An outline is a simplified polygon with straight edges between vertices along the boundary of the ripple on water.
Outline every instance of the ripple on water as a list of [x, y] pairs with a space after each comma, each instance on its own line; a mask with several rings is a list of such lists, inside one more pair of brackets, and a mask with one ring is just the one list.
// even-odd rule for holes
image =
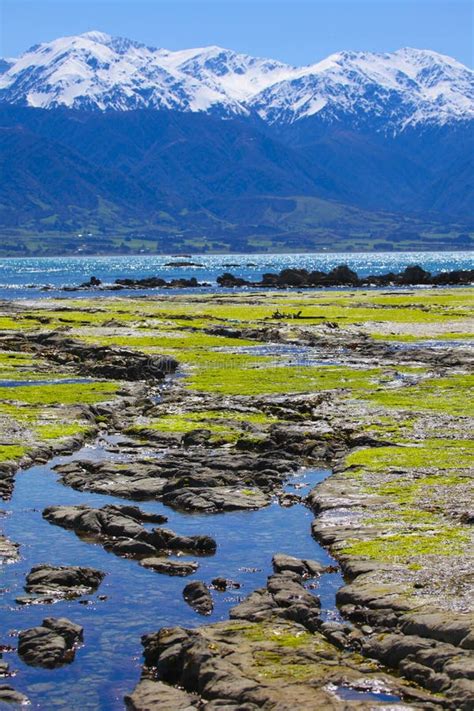
[[[35, 298], [59, 295], [73, 298], [90, 297], [90, 292], [58, 292], [59, 287], [81, 284], [95, 274], [105, 284], [111, 284], [119, 277], [143, 278], [151, 276], [160, 276], [167, 279], [196, 277], [200, 281], [210, 282], [213, 286], [203, 290], [207, 292], [217, 290], [216, 277], [229, 270], [250, 281], [257, 281], [264, 272], [278, 272], [285, 268], [300, 268], [327, 271], [344, 262], [361, 276], [401, 271], [410, 264], [417, 264], [434, 273], [451, 270], [472, 268], [472, 251], [452, 251], [446, 252], [328, 253], [296, 254], [245, 254], [193, 255], [193, 261], [199, 262], [203, 266], [178, 268], [166, 265], [170, 260], [170, 255], [140, 255], [89, 257], [82, 256], [37, 258], [0, 258], [0, 298]], [[46, 284], [50, 285], [52, 291], [40, 292], [36, 289]], [[110, 296], [111, 292], [92, 292], [99, 296]], [[151, 290], [151, 294], [171, 293], [163, 290]], [[196, 293], [201, 290], [180, 290], [180, 293]], [[119, 294], [138, 293], [123, 289]], [[230, 262], [238, 265], [231, 268], [224, 266]], [[138, 292], [145, 294], [146, 290]]]

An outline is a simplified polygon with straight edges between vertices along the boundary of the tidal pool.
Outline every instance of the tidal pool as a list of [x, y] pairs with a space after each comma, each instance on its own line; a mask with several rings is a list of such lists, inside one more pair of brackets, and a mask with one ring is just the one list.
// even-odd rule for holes
[[[98, 508], [106, 504], [132, 503], [119, 498], [75, 491], [59, 483], [52, 466], [76, 458], [113, 458], [117, 456], [107, 450], [107, 446], [89, 445], [70, 457], [57, 458], [45, 465], [32, 467], [18, 474], [13, 498], [4, 504], [3, 530], [8, 537], [20, 544], [21, 560], [2, 568], [0, 604], [0, 644], [16, 647], [15, 631], [38, 625], [47, 616], [65, 616], [84, 627], [84, 644], [78, 651], [72, 664], [53, 671], [26, 666], [13, 651], [3, 654], [16, 676], [6, 681], [31, 699], [32, 708], [48, 711], [55, 709], [74, 711], [116, 711], [123, 708], [123, 695], [133, 689], [139, 678], [142, 659], [141, 635], [166, 626], [181, 625], [191, 627], [208, 622], [227, 619], [229, 609], [256, 588], [264, 585], [271, 570], [272, 554], [281, 552], [305, 558], [311, 558], [328, 565], [335, 563], [310, 535], [310, 526], [313, 515], [303, 504], [297, 504], [289, 508], [279, 506], [276, 501], [263, 510], [202, 515], [177, 512], [157, 502], [139, 503], [142, 510], [168, 515], [168, 526], [178, 533], [192, 535], [207, 534], [216, 539], [218, 548], [215, 556], [198, 558], [199, 568], [195, 575], [184, 578], [164, 576], [140, 567], [137, 562], [107, 553], [100, 545], [84, 542], [72, 532], [50, 524], [42, 518], [42, 510], [49, 505], [87, 504]], [[96, 594], [79, 600], [58, 602], [53, 605], [19, 606], [14, 599], [24, 593], [25, 576], [33, 566], [40, 563], [93, 566], [107, 573], [106, 577]], [[208, 583], [216, 576], [224, 576], [240, 583], [241, 588], [223, 593], [213, 591], [215, 606], [213, 613], [204, 618], [195, 613], [182, 599], [182, 589], [189, 580], [198, 579]], [[343, 582], [340, 573], [322, 575], [314, 592], [320, 596], [325, 618], [338, 618], [334, 594]], [[305, 485], [297, 491], [304, 494], [330, 474], [329, 470], [309, 469], [290, 477], [287, 488], [290, 492], [297, 483]]]

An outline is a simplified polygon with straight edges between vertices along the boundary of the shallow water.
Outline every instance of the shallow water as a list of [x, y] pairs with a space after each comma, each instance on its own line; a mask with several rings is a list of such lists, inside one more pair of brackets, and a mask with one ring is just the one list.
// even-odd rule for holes
[[336, 696], [340, 699], [347, 701], [357, 701], [361, 702], [366, 701], [370, 702], [371, 701], [380, 703], [383, 702], [387, 703], [400, 701], [400, 697], [382, 690], [369, 690], [359, 689], [349, 686], [335, 686], [333, 690]]
[[419, 341], [407, 342], [393, 343], [392, 347], [399, 350], [408, 349], [412, 349], [416, 350], [422, 348], [430, 348], [444, 350], [442, 349], [466, 348], [470, 349], [474, 347], [474, 339], [466, 338], [468, 339], [424, 339]]
[[[331, 352], [331, 357], [327, 358], [327, 353], [322, 349], [315, 347], [288, 344], [270, 343], [262, 345], [249, 346], [223, 347], [215, 348], [214, 350], [228, 353], [243, 354], [260, 357], [276, 357], [275, 365], [284, 366], [307, 366], [326, 365], [324, 366], [340, 365], [342, 361], [334, 359]], [[341, 348], [340, 350], [341, 354], [347, 349]]]
[[[191, 293], [225, 291], [217, 287], [216, 278], [224, 272], [229, 271], [248, 280], [257, 281], [266, 272], [278, 272], [285, 268], [300, 268], [327, 271], [344, 262], [361, 276], [401, 271], [408, 265], [417, 264], [434, 273], [459, 269], [472, 269], [473, 253], [469, 251], [453, 251], [448, 252], [413, 252], [286, 254], [248, 254], [194, 255], [190, 260], [202, 266], [196, 267], [182, 267], [164, 266], [169, 262], [181, 260], [167, 255], [146, 256], [142, 255], [131, 256], [89, 257], [8, 258], [0, 259], [0, 299], [51, 297], [56, 296], [75, 298], [93, 295], [106, 296], [154, 293]], [[203, 289], [173, 290], [140, 290], [65, 292], [57, 290], [63, 286], [75, 286], [88, 280], [93, 275], [101, 279], [104, 284], [111, 284], [118, 278], [128, 277], [137, 279], [153, 276], [159, 276], [166, 279], [196, 277], [198, 281], [211, 283], [211, 287]], [[38, 286], [51, 285], [52, 291], [39, 291]], [[29, 285], [38, 287], [32, 289]]]
[[28, 379], [22, 380], [14, 380], [10, 379], [0, 380], [0, 387], [12, 388], [16, 387], [45, 385], [64, 384], [83, 384], [97, 382], [90, 378], [62, 378], [60, 379], [53, 379], [43, 380], [39, 379], [29, 380]]
[[[13, 499], [3, 505], [8, 514], [2, 519], [5, 535], [21, 544], [21, 561], [4, 567], [1, 585], [6, 591], [0, 596], [0, 644], [16, 645], [16, 639], [8, 633], [40, 624], [46, 616], [65, 616], [84, 626], [84, 646], [79, 649], [74, 663], [56, 670], [44, 670], [24, 665], [14, 652], [4, 654], [4, 658], [18, 674], [9, 683], [29, 696], [34, 708], [46, 711], [53, 709], [114, 711], [123, 708], [123, 694], [132, 690], [139, 677], [141, 661], [140, 636], [164, 626], [182, 625], [195, 626], [207, 621], [226, 620], [231, 607], [257, 587], [264, 585], [270, 572], [273, 553], [282, 552], [331, 564], [333, 560], [310, 536], [311, 512], [301, 504], [286, 509], [275, 502], [261, 511], [203, 515], [177, 513], [159, 503], [140, 504], [144, 511], [167, 514], [169, 527], [179, 533], [191, 535], [208, 534], [216, 539], [218, 548], [214, 556], [195, 559], [201, 564], [196, 574], [187, 578], [170, 577], [142, 568], [136, 562], [114, 556], [98, 545], [84, 542], [72, 532], [50, 524], [42, 518], [42, 510], [48, 505], [85, 503], [97, 507], [109, 503], [131, 503], [119, 498], [75, 491], [58, 483], [51, 466], [72, 458], [62, 456], [43, 466], [36, 466], [18, 474]], [[32, 566], [42, 563], [96, 566], [108, 574], [97, 593], [87, 598], [91, 604], [85, 605], [77, 601], [62, 601], [52, 605], [19, 606], [14, 599], [23, 593], [24, 578]], [[204, 618], [196, 614], [182, 599], [182, 588], [191, 579], [200, 579], [208, 583], [216, 576], [224, 576], [240, 582], [242, 588], [223, 593], [213, 592], [215, 608], [211, 616]], [[320, 595], [325, 618], [337, 618], [334, 593], [343, 582], [339, 572], [321, 576], [316, 594]], [[330, 473], [326, 470], [312, 469], [290, 478], [287, 489], [291, 491], [296, 483], [306, 485], [298, 493], [306, 493]], [[87, 446], [73, 456], [94, 458], [115, 457], [100, 448]], [[107, 595], [107, 600], [101, 602], [97, 595]]]

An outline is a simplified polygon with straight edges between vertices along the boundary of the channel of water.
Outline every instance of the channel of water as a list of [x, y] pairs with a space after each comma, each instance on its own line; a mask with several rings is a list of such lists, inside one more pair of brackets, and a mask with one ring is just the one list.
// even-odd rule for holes
[[[282, 508], [275, 500], [270, 506], [257, 511], [202, 515], [177, 512], [157, 502], [139, 504], [145, 511], [168, 515], [170, 528], [181, 534], [207, 534], [216, 539], [218, 547], [215, 556], [196, 558], [200, 566], [194, 577], [209, 583], [213, 577], [224, 576], [240, 583], [240, 589], [224, 593], [214, 592], [215, 610], [207, 619], [197, 615], [182, 599], [182, 589], [190, 578], [168, 577], [142, 568], [134, 561], [117, 557], [105, 551], [101, 546], [80, 540], [74, 533], [50, 524], [42, 518], [42, 510], [49, 505], [86, 504], [96, 507], [109, 503], [131, 503], [119, 498], [75, 491], [59, 483], [53, 468], [58, 463], [84, 458], [101, 459], [113, 457], [107, 446], [87, 445], [70, 457], [55, 458], [47, 464], [18, 472], [13, 498], [3, 505], [2, 528], [7, 536], [20, 544], [21, 561], [3, 567], [0, 601], [1, 616], [0, 643], [14, 648], [3, 656], [17, 674], [9, 683], [30, 697], [34, 708], [46, 711], [53, 709], [112, 711], [123, 708], [123, 695], [132, 690], [139, 677], [141, 662], [140, 636], [164, 626], [182, 625], [192, 627], [206, 622], [227, 619], [229, 609], [256, 588], [264, 585], [271, 570], [272, 554], [281, 552], [330, 564], [333, 560], [310, 535], [311, 511], [302, 504]], [[16, 631], [40, 624], [43, 617], [64, 616], [84, 626], [84, 644], [78, 651], [74, 663], [55, 670], [45, 670], [25, 665], [16, 654]], [[58, 602], [53, 605], [18, 605], [14, 599], [24, 593], [25, 576], [33, 566], [40, 563], [93, 566], [106, 572], [106, 577], [96, 594], [80, 600]], [[343, 582], [339, 573], [322, 575], [314, 592], [320, 596], [325, 618], [337, 617], [334, 594]], [[305, 494], [331, 473], [324, 469], [307, 469], [288, 479], [287, 490]]]

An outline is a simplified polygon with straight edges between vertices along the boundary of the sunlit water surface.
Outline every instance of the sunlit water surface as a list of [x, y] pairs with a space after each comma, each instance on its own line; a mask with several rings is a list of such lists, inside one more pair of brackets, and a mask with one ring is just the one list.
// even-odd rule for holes
[[[139, 677], [141, 661], [140, 636], [164, 626], [182, 625], [195, 626], [207, 621], [227, 620], [229, 608], [256, 588], [264, 585], [271, 570], [272, 554], [281, 552], [330, 564], [332, 560], [310, 535], [311, 512], [301, 503], [286, 509], [275, 502], [260, 511], [204, 515], [178, 513], [156, 502], [140, 504], [145, 511], [163, 513], [169, 517], [168, 526], [179, 533], [189, 535], [208, 534], [217, 541], [217, 554], [209, 557], [183, 557], [199, 561], [199, 570], [190, 578], [168, 577], [140, 567], [137, 562], [117, 557], [97, 545], [80, 540], [74, 533], [52, 525], [42, 518], [42, 511], [47, 505], [72, 504], [87, 504], [97, 507], [110, 503], [131, 503], [119, 498], [75, 491], [58, 483], [51, 466], [71, 458], [57, 458], [47, 465], [33, 467], [18, 474], [13, 499], [5, 504], [2, 526], [6, 534], [21, 545], [21, 562], [3, 566], [2, 587], [4, 591], [0, 598], [0, 643], [16, 647], [17, 640], [12, 632], [37, 625], [47, 616], [64, 616], [84, 626], [84, 644], [78, 651], [74, 663], [55, 670], [46, 670], [26, 666], [13, 651], [3, 656], [18, 674], [10, 683], [30, 697], [34, 707], [46, 711], [53, 709], [114, 711], [123, 707], [123, 694], [132, 690]], [[107, 573], [96, 594], [86, 598], [90, 604], [81, 604], [79, 600], [59, 602], [53, 605], [20, 606], [14, 599], [24, 594], [25, 576], [34, 564], [45, 563], [93, 566]], [[211, 616], [204, 618], [195, 613], [182, 599], [182, 589], [190, 579], [199, 579], [208, 583], [219, 575], [239, 582], [242, 588], [223, 593], [214, 592], [215, 609]], [[331, 618], [338, 615], [335, 609], [335, 591], [343, 583], [338, 572], [321, 576], [316, 594], [320, 595], [325, 616]], [[287, 489], [306, 493], [330, 473], [325, 470], [307, 470], [290, 478]], [[111, 455], [100, 448], [87, 446], [73, 457], [103, 458]], [[98, 595], [107, 595], [107, 600], [100, 601]]]
[[[327, 271], [340, 264], [346, 263], [361, 276], [401, 271], [408, 265], [417, 264], [434, 273], [459, 269], [471, 269], [473, 262], [473, 253], [468, 250], [447, 252], [324, 253], [312, 254], [254, 254], [194, 255], [187, 260], [201, 266], [179, 268], [165, 265], [170, 262], [186, 261], [184, 258], [163, 255], [151, 256], [69, 257], [35, 258], [0, 258], [0, 298], [20, 298], [61, 295], [66, 296], [68, 292], [56, 291], [65, 286], [75, 286], [88, 280], [93, 274], [105, 284], [111, 284], [118, 278], [141, 278], [156, 276], [166, 279], [195, 277], [200, 282], [207, 282], [211, 285], [205, 291], [217, 290], [216, 278], [227, 270], [250, 281], [258, 281], [264, 272], [278, 272], [285, 268], [300, 268]], [[38, 288], [47, 285], [53, 288], [49, 291], [38, 292]], [[108, 291], [102, 292], [95, 291], [90, 293], [110, 295]], [[161, 288], [150, 293], [165, 293]], [[78, 297], [78, 292], [70, 292], [71, 296]], [[136, 293], [123, 290], [119, 294]]]

